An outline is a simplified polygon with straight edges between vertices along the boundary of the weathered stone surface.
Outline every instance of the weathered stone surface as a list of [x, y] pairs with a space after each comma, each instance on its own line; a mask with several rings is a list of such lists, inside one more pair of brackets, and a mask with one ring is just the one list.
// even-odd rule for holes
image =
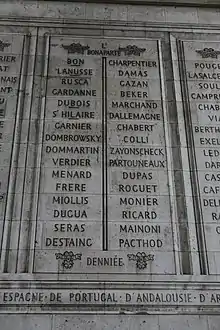
[[1, 329], [49, 329], [53, 330], [86, 329], [145, 329], [154, 330], [195, 329], [219, 330], [220, 274], [220, 228], [219, 224], [220, 166], [219, 114], [220, 78], [219, 10], [210, 8], [151, 5], [113, 4], [45, 1], [7, 2], [0, 1], [1, 10], [0, 45], [0, 298], [1, 313], [0, 318]]

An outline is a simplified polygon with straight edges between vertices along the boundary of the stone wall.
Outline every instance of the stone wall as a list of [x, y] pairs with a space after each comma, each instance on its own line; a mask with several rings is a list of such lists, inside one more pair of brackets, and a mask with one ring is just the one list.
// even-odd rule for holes
[[0, 283], [1, 329], [63, 329], [148, 329], [153, 330], [196, 329], [213, 330], [219, 328], [220, 278], [220, 159], [220, 75], [219, 10], [215, 8], [83, 3], [79, 2], [25, 1], [0, 1], [0, 251]]

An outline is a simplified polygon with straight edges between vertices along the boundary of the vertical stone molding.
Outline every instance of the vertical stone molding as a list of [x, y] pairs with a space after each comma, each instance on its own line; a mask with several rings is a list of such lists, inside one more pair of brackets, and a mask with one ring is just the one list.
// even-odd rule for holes
[[30, 51], [30, 35], [12, 34], [1, 36], [1, 50], [2, 54], [1, 61], [2, 62], [1, 79], [2, 124], [1, 126], [2, 130], [1, 134], [3, 143], [1, 144], [2, 150], [1, 158], [2, 164], [1, 172], [2, 176], [1, 179], [2, 197], [2, 219], [1, 217], [2, 229], [1, 262], [2, 272], [15, 272], [20, 230], [22, 202], [23, 202], [23, 191], [25, 167], [25, 157], [28, 140], [27, 142], [28, 127], [29, 123], [26, 117], [25, 103], [27, 94], [26, 90], [27, 82], [29, 82], [29, 74], [28, 67]]

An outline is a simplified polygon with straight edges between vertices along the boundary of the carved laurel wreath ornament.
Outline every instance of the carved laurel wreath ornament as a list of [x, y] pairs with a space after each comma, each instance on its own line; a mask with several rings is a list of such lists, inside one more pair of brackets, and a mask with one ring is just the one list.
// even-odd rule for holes
[[11, 44], [9, 43], [3, 42], [1, 39], [0, 41], [0, 51], [2, 51], [3, 52], [5, 48], [9, 47]]
[[144, 52], [147, 49], [145, 48], [140, 48], [135, 45], [129, 45], [124, 48], [120, 48], [119, 46], [119, 52], [124, 52], [124, 55], [130, 56], [131, 55], [136, 55], [140, 56], [140, 54]]
[[143, 270], [143, 269], [147, 268], [148, 264], [148, 261], [153, 261], [154, 259], [154, 255], [150, 254], [147, 255], [145, 252], [139, 252], [136, 254], [128, 254], [127, 256], [129, 261], [136, 261], [136, 266], [139, 270]]
[[62, 45], [63, 48], [68, 51], [69, 54], [74, 54], [74, 53], [83, 55], [86, 49], [87, 50], [91, 47], [87, 45], [85, 46], [84, 46], [79, 43], [73, 43], [69, 45]]
[[216, 50], [215, 50], [212, 48], [205, 48], [201, 50], [197, 50], [195, 51], [203, 57], [201, 58], [212, 58], [217, 59], [219, 54], [220, 54], [220, 51]]
[[81, 260], [82, 254], [80, 253], [75, 254], [71, 251], [66, 251], [63, 253], [55, 253], [56, 259], [60, 259], [63, 260], [61, 264], [65, 269], [71, 269], [73, 267], [74, 263], [74, 261], [79, 260]]

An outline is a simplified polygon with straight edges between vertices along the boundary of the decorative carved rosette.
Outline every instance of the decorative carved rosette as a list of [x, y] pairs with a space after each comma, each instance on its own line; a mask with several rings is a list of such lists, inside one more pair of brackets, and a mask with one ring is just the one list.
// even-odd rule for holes
[[128, 254], [127, 256], [130, 262], [131, 261], [136, 261], [136, 267], [141, 270], [146, 269], [148, 265], [148, 261], [153, 261], [154, 259], [154, 255], [148, 254], [148, 255], [144, 252], [139, 252], [136, 254]]
[[82, 254], [80, 253], [75, 254], [71, 251], [66, 251], [63, 253], [55, 253], [56, 259], [60, 259], [63, 260], [61, 265], [66, 269], [71, 269], [73, 267], [75, 259], [76, 260], [81, 260]]

